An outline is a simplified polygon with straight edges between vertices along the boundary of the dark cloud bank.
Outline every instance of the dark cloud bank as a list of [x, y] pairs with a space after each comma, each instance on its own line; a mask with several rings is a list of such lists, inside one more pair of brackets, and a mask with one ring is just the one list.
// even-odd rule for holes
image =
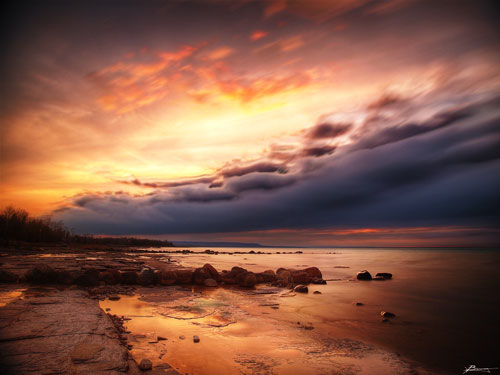
[[[367, 106], [369, 115], [364, 124], [356, 129], [350, 124], [330, 124], [324, 121], [302, 133], [302, 147], [276, 147], [260, 160], [246, 163], [236, 161], [223, 167], [214, 175], [191, 180], [160, 183], [144, 183], [137, 180], [123, 182], [149, 187], [144, 195], [132, 196], [122, 192], [85, 194], [74, 198], [69, 206], [58, 211], [57, 216], [80, 232], [115, 234], [166, 234], [232, 232], [280, 228], [399, 227], [441, 225], [483, 226], [494, 227], [500, 224], [500, 124], [499, 98], [490, 99], [457, 105], [429, 116], [427, 120], [418, 122], [409, 115], [407, 120], [394, 125], [389, 118], [382, 127], [374, 119], [380, 115], [381, 106]], [[336, 139], [351, 132], [353, 141], [350, 145], [336, 148]], [[281, 149], [288, 156], [276, 160], [275, 149]], [[401, 105], [392, 100], [389, 105]], [[408, 103], [404, 103], [406, 115]]]

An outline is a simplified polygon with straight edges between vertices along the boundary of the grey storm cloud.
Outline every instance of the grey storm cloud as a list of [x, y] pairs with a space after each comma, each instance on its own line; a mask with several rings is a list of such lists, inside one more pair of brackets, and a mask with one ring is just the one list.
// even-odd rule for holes
[[[454, 224], [489, 225], [500, 222], [500, 178], [500, 112], [495, 105], [495, 98], [474, 105], [466, 104], [430, 116], [427, 120], [418, 122], [410, 120], [396, 128], [392, 124], [374, 130], [355, 140], [353, 145], [335, 148], [331, 145], [324, 145], [326, 152], [319, 158], [312, 152], [304, 154], [304, 149], [312, 147], [305, 132], [303, 145], [295, 150], [286, 147], [284, 151], [299, 154], [293, 161], [295, 168], [266, 161], [253, 162], [245, 165], [229, 164], [220, 170], [218, 175], [189, 185], [154, 191], [147, 195], [135, 197], [124, 194], [89, 194], [76, 197], [70, 208], [56, 212], [57, 216], [81, 232], [99, 232], [111, 234], [128, 234], [133, 233], [156, 234], [226, 232], [278, 228], [315, 228], [337, 226], [387, 225], [398, 226], [431, 224], [450, 225]], [[224, 184], [216, 180], [224, 174]]]

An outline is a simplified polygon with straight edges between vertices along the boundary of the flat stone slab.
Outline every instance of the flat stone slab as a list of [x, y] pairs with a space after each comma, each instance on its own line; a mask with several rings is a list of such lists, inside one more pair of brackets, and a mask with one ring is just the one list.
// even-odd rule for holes
[[140, 373], [125, 347], [120, 344], [117, 332], [110, 319], [100, 308], [97, 301], [87, 298], [84, 292], [76, 290], [51, 291], [47, 296], [19, 299], [0, 308], [0, 366], [3, 374], [131, 374]]

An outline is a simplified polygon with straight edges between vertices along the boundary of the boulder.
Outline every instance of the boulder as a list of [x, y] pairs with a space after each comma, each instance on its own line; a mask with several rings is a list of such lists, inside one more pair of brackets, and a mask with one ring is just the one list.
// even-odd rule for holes
[[121, 274], [121, 280], [123, 284], [128, 285], [134, 285], [138, 283], [138, 276], [137, 272], [133, 271], [126, 271], [122, 273]]
[[372, 276], [371, 275], [367, 270], [363, 270], [363, 271], [358, 272], [356, 276], [358, 280], [372, 280]]
[[193, 280], [194, 284], [199, 285], [204, 285], [204, 281], [209, 278], [211, 278], [211, 276], [209, 272], [206, 268], [198, 268], [194, 270], [193, 276]]
[[196, 335], [193, 336], [193, 341], [194, 343], [198, 343], [200, 342], [200, 338]]
[[296, 292], [301, 293], [308, 293], [308, 287], [304, 285], [299, 285], [294, 288], [295, 293]]
[[152, 369], [152, 362], [148, 359], [142, 359], [140, 363], [139, 364], [139, 369], [143, 371], [147, 371]]
[[115, 285], [120, 283], [121, 281], [121, 272], [115, 269], [109, 269], [107, 270], [99, 273], [99, 280], [104, 282], [109, 285]]
[[316, 267], [310, 267], [303, 270], [303, 271], [307, 273], [310, 277], [314, 279], [315, 278], [322, 279], [322, 274], [320, 270]]
[[307, 284], [311, 282], [311, 278], [307, 272], [303, 271], [292, 271], [291, 274], [294, 282], [297, 283], [303, 284]]
[[175, 271], [177, 278], [177, 283], [182, 284], [191, 284], [193, 279], [193, 271], [191, 270], [177, 270]]
[[273, 282], [277, 280], [277, 277], [274, 271], [272, 270], [268, 270], [257, 274], [258, 277], [259, 275], [262, 279], [262, 282]]
[[380, 272], [382, 273], [378, 273], [377, 272], [376, 277], [381, 277], [385, 279], [392, 279], [392, 273]]
[[99, 271], [96, 269], [87, 269], [74, 280], [75, 284], [82, 287], [91, 287], [99, 285]]
[[210, 264], [207, 263], [202, 267], [208, 271], [212, 279], [217, 280], [218, 280], [219, 276], [219, 274], [217, 270]]
[[253, 272], [247, 272], [245, 273], [240, 273], [237, 277], [236, 282], [237, 280], [238, 285], [242, 287], [253, 288], [257, 282], [257, 278]]
[[18, 280], [18, 276], [10, 271], [0, 270], [0, 283], [16, 283]]
[[27, 271], [24, 276], [25, 280], [31, 283], [37, 284], [41, 284], [56, 283], [58, 276], [56, 271], [51, 267], [45, 264], [38, 264], [33, 267]]
[[153, 269], [148, 267], [143, 267], [145, 268], [142, 268], [138, 276], [138, 280], [139, 284], [144, 285], [149, 285], [154, 284], [155, 280], [155, 273]]
[[161, 270], [159, 277], [159, 284], [164, 285], [173, 285], [176, 283], [177, 279], [177, 272], [173, 271], [171, 271]]
[[320, 278], [312, 278], [311, 283], [315, 284], [324, 285], [328, 283], [324, 280]]
[[204, 280], [204, 285], [208, 287], [217, 287], [217, 281], [211, 278], [209, 278]]

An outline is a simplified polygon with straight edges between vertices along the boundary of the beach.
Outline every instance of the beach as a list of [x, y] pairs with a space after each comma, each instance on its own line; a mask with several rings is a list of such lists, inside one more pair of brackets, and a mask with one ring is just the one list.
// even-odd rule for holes
[[[208, 263], [220, 272], [238, 266], [256, 273], [281, 268], [292, 269], [319, 268], [327, 285], [308, 284], [308, 293], [299, 293], [287, 287], [277, 287], [264, 282], [251, 289], [229, 284], [210, 287], [195, 285], [163, 285], [135, 286], [120, 295], [120, 288], [110, 301], [110, 292], [93, 292], [91, 288], [85, 288], [104, 311], [111, 316], [122, 317], [124, 342], [136, 363], [145, 357], [152, 362], [153, 368], [165, 368], [191, 374], [237, 373], [248, 374], [376, 374], [383, 373], [406, 374], [457, 374], [467, 366], [495, 367], [496, 357], [495, 342], [499, 332], [495, 322], [500, 309], [496, 296], [500, 284], [496, 270], [500, 262], [500, 253], [494, 250], [450, 249], [289, 248], [227, 248], [211, 249], [191, 248], [182, 253], [177, 249], [144, 249], [141, 253], [97, 252], [88, 256], [87, 263], [112, 264], [126, 255], [131, 261], [139, 260], [138, 269], [151, 262], [159, 269], [164, 261], [169, 269], [195, 269]], [[392, 272], [392, 280], [357, 281], [356, 272], [367, 269], [373, 276], [380, 272]], [[51, 260], [63, 257], [65, 263], [75, 254], [36, 255], [31, 259]], [[31, 286], [18, 284], [16, 295], [9, 286], [11, 301], [21, 298]], [[385, 311], [393, 313], [394, 317], [384, 319], [380, 314]], [[10, 259], [4, 255], [4, 267]], [[192, 341], [196, 335], [200, 342]]]

